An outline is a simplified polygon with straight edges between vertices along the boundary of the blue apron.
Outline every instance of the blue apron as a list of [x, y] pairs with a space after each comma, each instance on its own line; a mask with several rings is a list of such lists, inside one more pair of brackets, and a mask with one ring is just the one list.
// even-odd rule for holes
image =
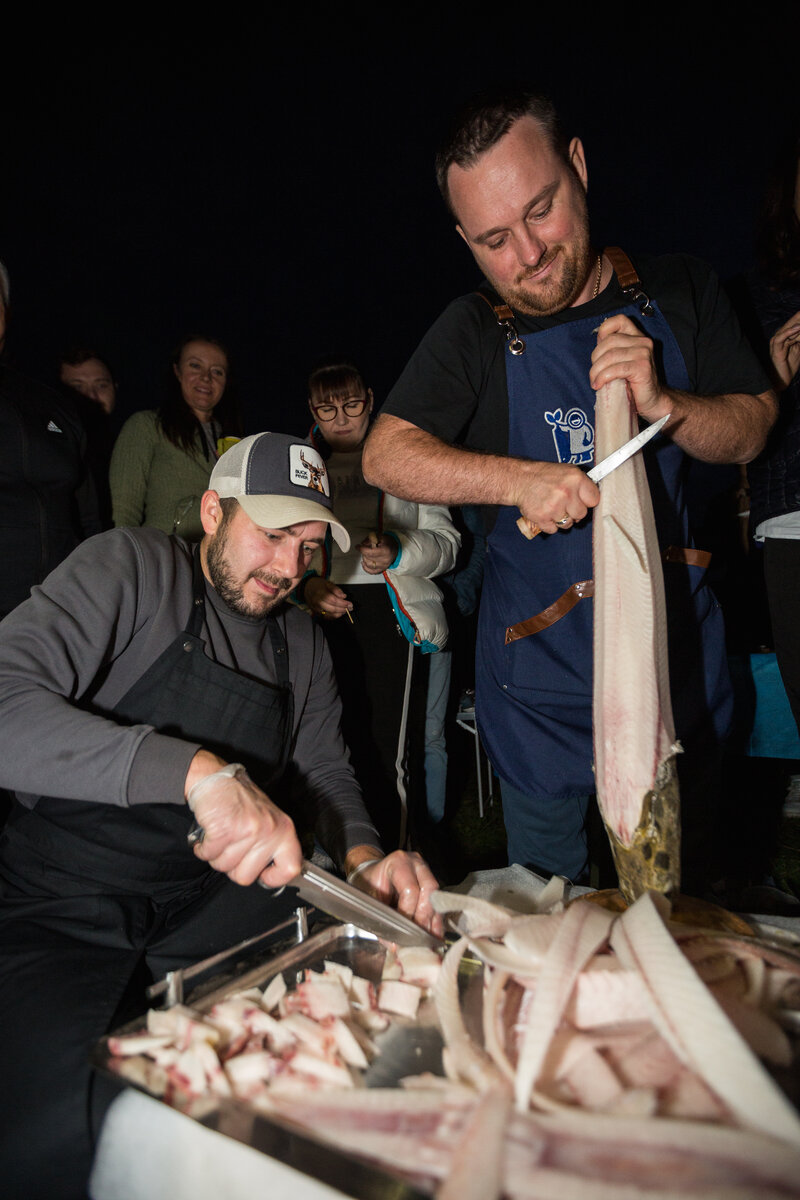
[[[593, 601], [586, 596], [555, 623], [530, 636], [505, 644], [506, 629], [545, 611], [576, 583], [592, 579], [592, 514], [566, 532], [526, 540], [516, 526], [517, 509], [501, 508], [488, 542], [477, 642], [477, 718], [482, 741], [498, 775], [524, 794], [563, 797], [593, 794], [592, 701]], [[509, 411], [509, 453], [539, 461], [574, 463], [588, 470], [594, 463], [595, 394], [588, 380], [598, 321], [619, 312], [633, 319], [655, 343], [661, 375], [671, 387], [688, 391], [689, 379], [683, 357], [666, 319], [653, 301], [651, 315], [644, 317], [636, 303], [524, 336], [525, 352], [518, 356], [505, 349]], [[672, 697], [678, 737], [691, 744], [694, 735], [722, 737], [731, 715], [721, 611], [704, 580], [705, 569], [676, 562], [665, 564]], [[661, 548], [691, 546], [684, 496], [685, 454], [669, 439], [658, 434], [644, 451]]]

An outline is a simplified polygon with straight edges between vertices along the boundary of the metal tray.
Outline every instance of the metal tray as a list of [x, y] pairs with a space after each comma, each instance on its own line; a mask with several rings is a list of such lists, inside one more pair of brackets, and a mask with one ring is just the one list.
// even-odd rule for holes
[[[183, 1113], [206, 1126], [325, 1183], [358, 1200], [422, 1200], [423, 1195], [411, 1177], [406, 1178], [317, 1139], [312, 1131], [292, 1124], [276, 1115], [265, 1115], [243, 1101], [203, 1097], [180, 1109]], [[194, 976], [192, 968], [181, 981], [185, 1003], [201, 1014], [235, 992], [263, 986], [281, 972], [289, 988], [301, 979], [306, 969], [320, 970], [326, 958], [351, 966], [354, 972], [376, 983], [380, 980], [386, 951], [383, 943], [373, 934], [350, 924], [329, 926], [275, 955], [275, 946], [262, 947], [260, 960], [243, 965], [244, 944], [199, 966], [212, 969], [212, 980], [207, 979], [208, 969]], [[381, 1051], [364, 1074], [366, 1087], [394, 1087], [405, 1076], [426, 1072], [442, 1075], [442, 1038], [434, 1022], [431, 1002], [424, 1002], [414, 1023], [396, 1017], [387, 1031], [374, 1037]], [[472, 1037], [481, 1044], [482, 965], [468, 957], [462, 960], [460, 980], [465, 1021]], [[122, 1060], [110, 1056], [107, 1038], [94, 1047], [92, 1064], [121, 1083], [147, 1093], [143, 1084], [125, 1078]], [[771, 1072], [789, 1098], [798, 1106], [800, 1075], [800, 1040], [794, 1035], [795, 1061], [792, 1067]], [[145, 1023], [145, 1015], [117, 1030], [116, 1035], [139, 1031]], [[304, 921], [298, 915], [295, 937], [303, 937]], [[284, 933], [296, 923], [290, 920]]]
[[[240, 1100], [200, 1097], [183, 1106], [172, 1105], [205, 1126], [226, 1135], [326, 1183], [359, 1200], [421, 1200], [423, 1194], [410, 1181], [315, 1138], [314, 1133], [271, 1115], [267, 1116]], [[210, 961], [217, 971], [218, 984], [199, 983], [194, 992], [185, 992], [183, 1002], [202, 1015], [231, 994], [253, 987], [263, 988], [279, 972], [289, 987], [301, 980], [306, 969], [321, 970], [325, 959], [341, 962], [376, 984], [380, 980], [386, 951], [384, 945], [375, 935], [351, 925], [336, 924], [326, 928], [278, 954], [270, 956], [241, 972], [241, 946], [229, 952], [238, 971], [231, 977], [223, 954]], [[381, 1051], [364, 1074], [366, 1087], [394, 1087], [405, 1076], [429, 1072], [442, 1076], [442, 1040], [430, 1001], [423, 1001], [414, 1023], [397, 1017], [385, 1032], [372, 1036]], [[470, 1029], [479, 1038], [482, 995], [482, 967], [468, 959], [464, 964], [462, 980]], [[139, 1081], [126, 1078], [124, 1061], [109, 1054], [107, 1037], [96, 1044], [91, 1057], [92, 1065], [124, 1086], [131, 1086], [162, 1100]], [[112, 1037], [135, 1032], [145, 1026], [145, 1014], [115, 1031]]]

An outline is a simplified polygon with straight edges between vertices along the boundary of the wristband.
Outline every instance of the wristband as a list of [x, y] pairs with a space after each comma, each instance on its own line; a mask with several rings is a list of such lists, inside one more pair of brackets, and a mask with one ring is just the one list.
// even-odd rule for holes
[[246, 767], [240, 763], [229, 763], [224, 767], [198, 781], [190, 790], [186, 798], [187, 805], [193, 812], [195, 802], [201, 795], [207, 785], [224, 778], [232, 778], [241, 773], [247, 778]]
[[350, 871], [346, 877], [346, 883], [352, 886], [355, 880], [365, 869], [374, 864], [383, 860], [379, 858], [372, 858], [363, 861]]

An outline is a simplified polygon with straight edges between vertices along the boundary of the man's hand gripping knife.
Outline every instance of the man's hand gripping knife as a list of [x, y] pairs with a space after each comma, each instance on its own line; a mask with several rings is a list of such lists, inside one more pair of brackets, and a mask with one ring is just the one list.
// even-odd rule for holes
[[[303, 865], [302, 851], [291, 820], [253, 783], [242, 764], [230, 763], [190, 784], [186, 800], [195, 817], [195, 825], [190, 835], [195, 854], [235, 882], [245, 886], [257, 881], [271, 888], [281, 887], [296, 878]], [[392, 906], [437, 936], [443, 935], [442, 918], [433, 911], [430, 898], [439, 884], [419, 854], [396, 851], [384, 857], [378, 848], [359, 846], [352, 849], [347, 855], [348, 882]], [[210, 766], [214, 757], [201, 750]]]
[[189, 786], [186, 799], [201, 832], [194, 831], [190, 836], [196, 855], [240, 885], [249, 886], [257, 879], [267, 887], [281, 887], [297, 876], [302, 868], [302, 851], [291, 819], [251, 780], [242, 764], [232, 763], [223, 766]]

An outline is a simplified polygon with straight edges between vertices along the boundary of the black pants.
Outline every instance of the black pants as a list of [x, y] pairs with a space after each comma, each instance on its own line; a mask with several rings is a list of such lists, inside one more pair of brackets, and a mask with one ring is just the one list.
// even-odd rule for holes
[[764, 543], [764, 573], [770, 612], [774, 647], [782, 678], [795, 720], [800, 733], [800, 539], [767, 538]]
[[0, 1024], [4, 1041], [0, 1074], [0, 1175], [2, 1194], [10, 1200], [69, 1200], [84, 1197], [92, 1155], [91, 1118], [93, 1075], [87, 1062], [91, 1047], [105, 1033], [146, 1010], [145, 983], [266, 930], [284, 919], [296, 904], [296, 893], [290, 888], [278, 900], [256, 885], [243, 889], [213, 871], [179, 895], [115, 895], [40, 861], [35, 851], [18, 846], [7, 847], [0, 865]]

